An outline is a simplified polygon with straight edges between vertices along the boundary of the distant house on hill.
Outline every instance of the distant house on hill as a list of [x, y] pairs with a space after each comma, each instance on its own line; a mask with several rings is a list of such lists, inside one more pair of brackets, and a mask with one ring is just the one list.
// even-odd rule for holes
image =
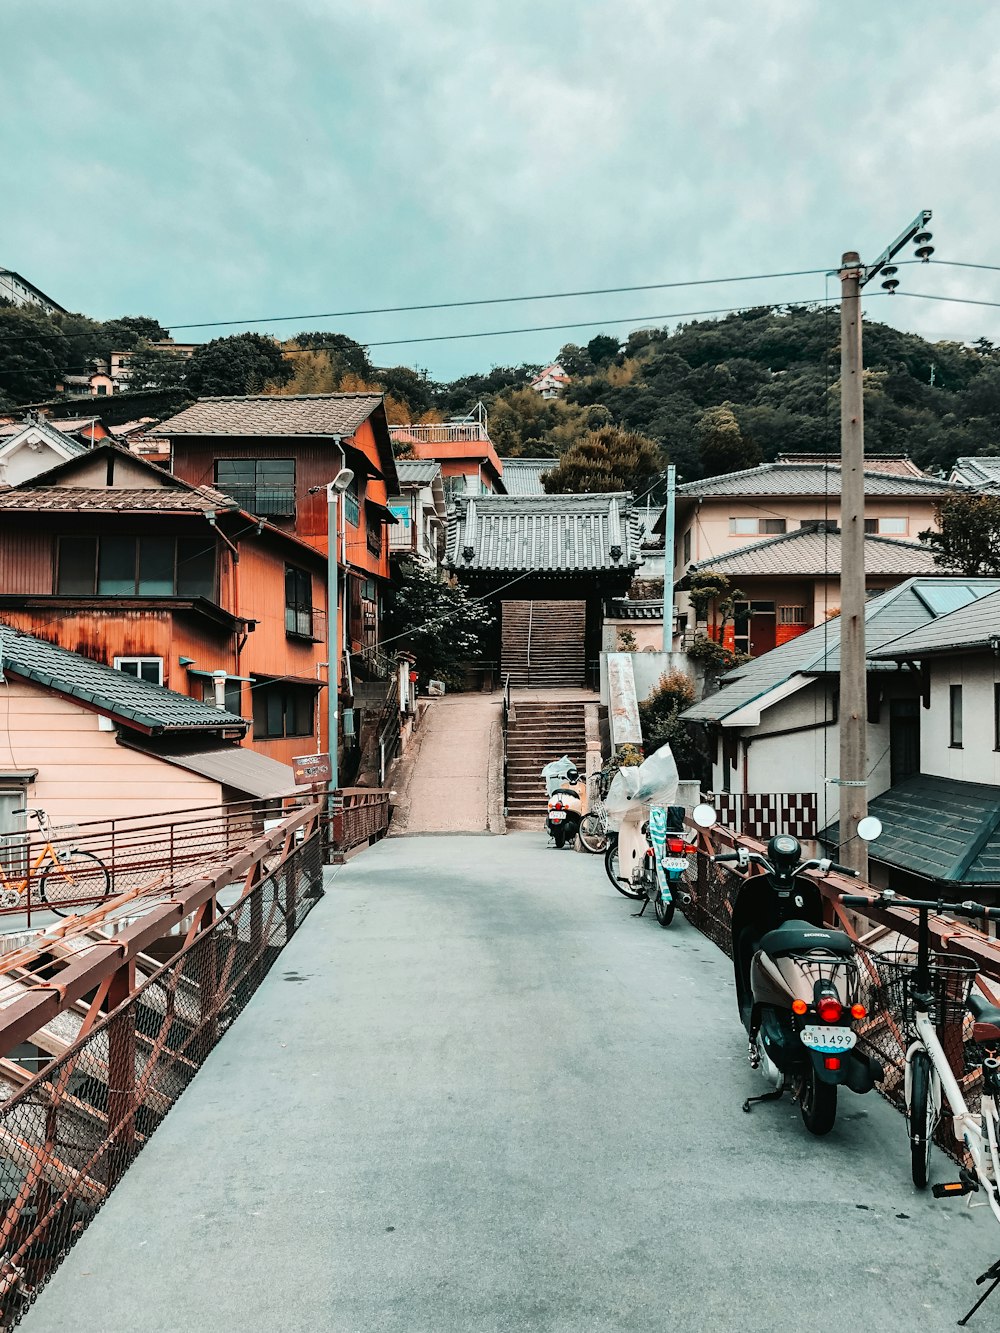
[[30, 306], [41, 310], [47, 315], [68, 313], [64, 308], [17, 272], [0, 267], [0, 297], [18, 306]]
[[530, 382], [530, 388], [545, 398], [554, 398], [559, 396], [571, 382], [571, 378], [563, 368], [556, 362], [542, 369]]

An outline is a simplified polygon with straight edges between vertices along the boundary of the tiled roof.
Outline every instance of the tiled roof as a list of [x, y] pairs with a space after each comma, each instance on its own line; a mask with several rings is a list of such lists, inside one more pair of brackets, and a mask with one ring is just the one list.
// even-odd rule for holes
[[612, 601], [609, 615], [611, 619], [644, 620], [663, 622], [663, 600], [634, 600], [622, 598], [617, 598]]
[[130, 488], [54, 486], [41, 487], [19, 486], [0, 489], [0, 510], [63, 512], [191, 512], [202, 513], [214, 510], [235, 510], [240, 507], [229, 497], [209, 487]]
[[[815, 675], [838, 672], [840, 664], [840, 617], [822, 624], [727, 674], [720, 690], [695, 704], [682, 715], [688, 721], [719, 721], [797, 675]], [[961, 594], [969, 602], [1000, 590], [1000, 579], [990, 579], [957, 581], [946, 579], [912, 578], [897, 587], [869, 599], [866, 604], [866, 647], [869, 652], [933, 620], [940, 593], [950, 600]], [[869, 669], [887, 669], [883, 663], [870, 659]]]
[[82, 429], [97, 424], [99, 417], [55, 420], [45, 418], [39, 421], [24, 420], [0, 422], [0, 437], [9, 437], [19, 434], [24, 430], [33, 426], [43, 425], [64, 434], [71, 435]]
[[[718, 570], [731, 577], [782, 575], [820, 576], [826, 574], [839, 575], [841, 566], [841, 535], [839, 530], [826, 531], [804, 528], [788, 534], [749, 543], [725, 554], [698, 562], [688, 572]], [[934, 560], [933, 550], [928, 545], [865, 534], [864, 544], [866, 573], [872, 575], [898, 575], [907, 577], [922, 574], [932, 575], [941, 572]]]
[[101, 712], [150, 732], [205, 731], [238, 728], [245, 732], [249, 724], [244, 719], [166, 688], [134, 677], [45, 641], [19, 632], [0, 623], [0, 650], [4, 669], [21, 678], [91, 705]]
[[[1000, 788], [921, 774], [903, 781], [869, 802], [869, 812], [880, 819], [884, 828], [877, 842], [870, 845], [872, 859], [897, 868], [956, 885], [1000, 885]], [[820, 834], [823, 841], [839, 844], [839, 823], [834, 823]]]
[[991, 488], [1000, 486], [1000, 457], [985, 456], [971, 457], [967, 456], [958, 458], [953, 469], [951, 480], [960, 483], [980, 488]]
[[541, 573], [571, 573], [585, 571], [630, 571], [640, 564], [639, 515], [631, 509], [631, 494], [625, 493], [527, 497], [488, 495], [457, 497], [454, 510], [449, 513], [446, 564], [459, 571], [537, 571]]
[[545, 493], [541, 480], [541, 475], [556, 466], [558, 460], [551, 458], [517, 458], [501, 458], [503, 481], [508, 494], [516, 496], [541, 495]]
[[[876, 455], [865, 454], [865, 471], [902, 476], [926, 477], [926, 473], [907, 455], [899, 454]], [[824, 466], [830, 462], [829, 455], [806, 453], [781, 453], [775, 461], [780, 464], [808, 464]]]
[[[840, 490], [840, 465], [782, 463], [767, 463], [755, 468], [725, 474], [677, 486], [678, 498], [716, 496], [760, 497], [802, 495], [808, 496], [837, 495]], [[871, 496], [943, 495], [954, 491], [956, 487], [934, 478], [909, 475], [902, 476], [875, 471], [865, 467], [865, 494]]]
[[872, 658], [890, 660], [911, 660], [949, 651], [988, 649], [1000, 634], [1000, 591], [981, 598], [959, 609], [938, 617], [929, 623], [887, 643], [869, 653]]
[[396, 459], [396, 470], [401, 485], [416, 485], [420, 486], [431, 485], [441, 470], [441, 464], [434, 460], [410, 459]]
[[218, 397], [203, 398], [150, 431], [150, 437], [205, 436], [263, 436], [350, 437], [383, 401], [381, 394], [361, 393], [335, 393], [318, 395], [288, 396], [275, 395]]

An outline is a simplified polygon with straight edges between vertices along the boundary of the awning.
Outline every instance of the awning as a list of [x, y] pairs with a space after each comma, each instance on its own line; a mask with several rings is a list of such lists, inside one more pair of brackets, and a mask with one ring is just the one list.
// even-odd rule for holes
[[247, 748], [232, 746], [181, 754], [163, 753], [147, 747], [132, 746], [163, 761], [224, 785], [253, 798], [266, 798], [282, 796], [298, 791], [291, 767]]
[[327, 684], [326, 680], [313, 677], [290, 675], [275, 675], [259, 673], [249, 678], [254, 682], [264, 684], [270, 682], [280, 682], [309, 687], [316, 689], [324, 688]]
[[368, 512], [387, 523], [395, 524], [399, 521], [395, 512], [391, 510], [388, 506], [378, 501], [366, 498], [365, 503]]
[[344, 442], [341, 446], [344, 450], [347, 464], [357, 477], [367, 477], [385, 481], [384, 475], [363, 450]]

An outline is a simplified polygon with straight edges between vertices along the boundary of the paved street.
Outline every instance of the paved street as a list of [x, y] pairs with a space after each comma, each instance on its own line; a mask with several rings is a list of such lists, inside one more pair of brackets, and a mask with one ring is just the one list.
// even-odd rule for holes
[[[344, 867], [262, 988], [24, 1321], [27, 1333], [131, 1331], [170, 1333], [328, 1330], [332, 1333], [587, 1333], [591, 1331], [768, 1330], [950, 1329], [975, 1297], [974, 1277], [1000, 1250], [1000, 1236], [983, 1211], [917, 1197], [908, 1182], [903, 1122], [876, 1096], [843, 1095], [839, 1124], [828, 1140], [812, 1140], [791, 1103], [741, 1113], [745, 1093], [763, 1090], [746, 1063], [727, 959], [681, 919], [667, 932], [609, 888], [599, 858], [549, 850], [541, 833], [494, 838], [448, 836], [389, 839]], [[972, 1327], [996, 1328], [998, 1303]]]

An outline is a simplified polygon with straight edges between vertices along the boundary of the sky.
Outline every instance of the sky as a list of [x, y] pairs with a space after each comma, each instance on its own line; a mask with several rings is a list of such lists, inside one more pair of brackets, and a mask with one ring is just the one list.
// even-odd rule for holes
[[[1000, 308], [918, 299], [916, 293], [1000, 302], [1000, 272], [951, 267], [937, 261], [1000, 265], [995, 197], [1000, 189], [1000, 5], [856, 0], [196, 0], [100, 0], [5, 0], [0, 9], [0, 179], [4, 184], [0, 260], [68, 308], [102, 319], [129, 314], [154, 315], [183, 342], [254, 328], [286, 337], [299, 329], [341, 331], [369, 345], [376, 365], [412, 365], [444, 380], [501, 365], [549, 361], [563, 344], [733, 306], [821, 299], [838, 287], [823, 275], [851, 248], [870, 261], [925, 207], [933, 211], [935, 263], [903, 267], [897, 296], [866, 291], [866, 314], [934, 339], [1000, 339]], [[321, 313], [804, 270], [824, 270], [799, 277], [442, 310], [319, 319]], [[578, 323], [585, 327], [503, 335], [498, 331]], [[485, 334], [451, 341], [405, 342], [446, 334]], [[186, 329], [184, 325], [225, 320], [229, 327]]]

